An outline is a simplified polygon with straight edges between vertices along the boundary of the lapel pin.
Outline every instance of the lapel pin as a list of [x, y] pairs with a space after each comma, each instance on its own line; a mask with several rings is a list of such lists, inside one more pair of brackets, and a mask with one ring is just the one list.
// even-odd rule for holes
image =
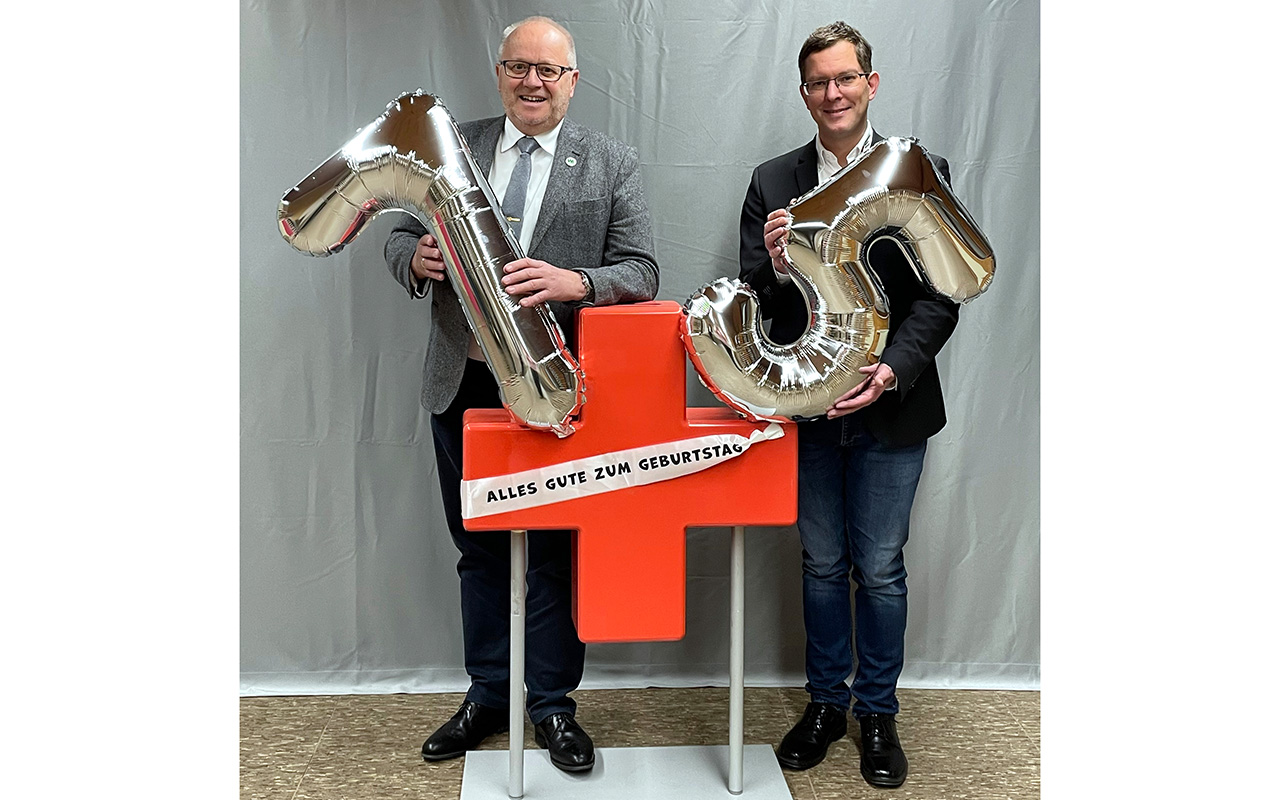
[[576, 158], [572, 156], [568, 156], [565, 160], [566, 165], [570, 167], [575, 166], [577, 162]]

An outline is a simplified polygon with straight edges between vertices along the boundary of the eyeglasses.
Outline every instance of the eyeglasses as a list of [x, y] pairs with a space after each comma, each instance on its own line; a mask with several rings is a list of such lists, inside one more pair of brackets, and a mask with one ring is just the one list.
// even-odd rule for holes
[[516, 60], [502, 60], [500, 62], [507, 76], [518, 79], [523, 79], [528, 75], [530, 68], [534, 69], [539, 79], [545, 82], [557, 82], [563, 74], [576, 69], [575, 67], [563, 66], [554, 64], [532, 63]]
[[806, 96], [815, 96], [824, 94], [829, 83], [834, 82], [841, 89], [849, 89], [860, 78], [870, 76], [870, 72], [856, 72], [841, 75], [833, 78], [804, 82], [800, 85], [802, 90]]

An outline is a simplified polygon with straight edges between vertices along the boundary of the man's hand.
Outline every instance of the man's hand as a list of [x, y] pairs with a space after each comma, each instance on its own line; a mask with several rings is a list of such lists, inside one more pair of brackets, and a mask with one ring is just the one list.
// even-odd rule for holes
[[853, 389], [840, 397], [827, 412], [827, 418], [832, 419], [851, 413], [867, 406], [879, 398], [887, 388], [895, 385], [896, 378], [891, 367], [881, 362], [875, 365], [863, 366], [859, 371], [868, 376]]
[[766, 249], [772, 260], [773, 269], [779, 273], [785, 273], [784, 265], [785, 261], [783, 253], [789, 231], [787, 213], [786, 209], [779, 209], [769, 213], [764, 226], [764, 242]]
[[420, 281], [429, 279], [439, 281], [445, 278], [444, 265], [441, 252], [433, 235], [427, 233], [419, 239], [415, 252], [411, 259], [411, 270], [414, 276]]
[[501, 280], [508, 294], [514, 296], [525, 295], [519, 302], [522, 307], [531, 307], [539, 303], [553, 300], [562, 301], [578, 301], [586, 297], [586, 290], [578, 272], [559, 268], [546, 262], [525, 257], [508, 263], [504, 268], [505, 275]]

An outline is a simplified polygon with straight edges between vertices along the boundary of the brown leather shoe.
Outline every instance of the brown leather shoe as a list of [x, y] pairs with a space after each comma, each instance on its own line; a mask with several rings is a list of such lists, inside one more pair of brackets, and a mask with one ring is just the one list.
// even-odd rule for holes
[[462, 756], [469, 750], [474, 750], [486, 737], [509, 730], [508, 710], [482, 706], [470, 701], [465, 701], [454, 715], [428, 738], [422, 746], [422, 754], [425, 761], [440, 761]]

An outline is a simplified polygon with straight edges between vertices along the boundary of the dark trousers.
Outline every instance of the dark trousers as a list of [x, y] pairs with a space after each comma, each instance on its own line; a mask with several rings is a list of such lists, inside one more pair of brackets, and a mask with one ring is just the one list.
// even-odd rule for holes
[[[432, 417], [432, 431], [446, 519], [454, 542], [461, 555], [457, 567], [461, 585], [461, 604], [466, 668], [472, 682], [466, 699], [490, 707], [507, 709], [509, 695], [510, 536], [506, 531], [466, 531], [462, 522], [460, 492], [463, 453], [462, 416], [467, 408], [501, 408], [497, 386], [485, 363], [468, 359], [459, 393], [446, 411]], [[583, 673], [585, 645], [578, 639], [571, 612], [571, 534], [567, 531], [537, 531], [529, 533], [526, 608], [526, 677], [528, 714], [535, 724], [556, 712], [574, 713], [577, 704], [566, 695], [578, 687]]]

